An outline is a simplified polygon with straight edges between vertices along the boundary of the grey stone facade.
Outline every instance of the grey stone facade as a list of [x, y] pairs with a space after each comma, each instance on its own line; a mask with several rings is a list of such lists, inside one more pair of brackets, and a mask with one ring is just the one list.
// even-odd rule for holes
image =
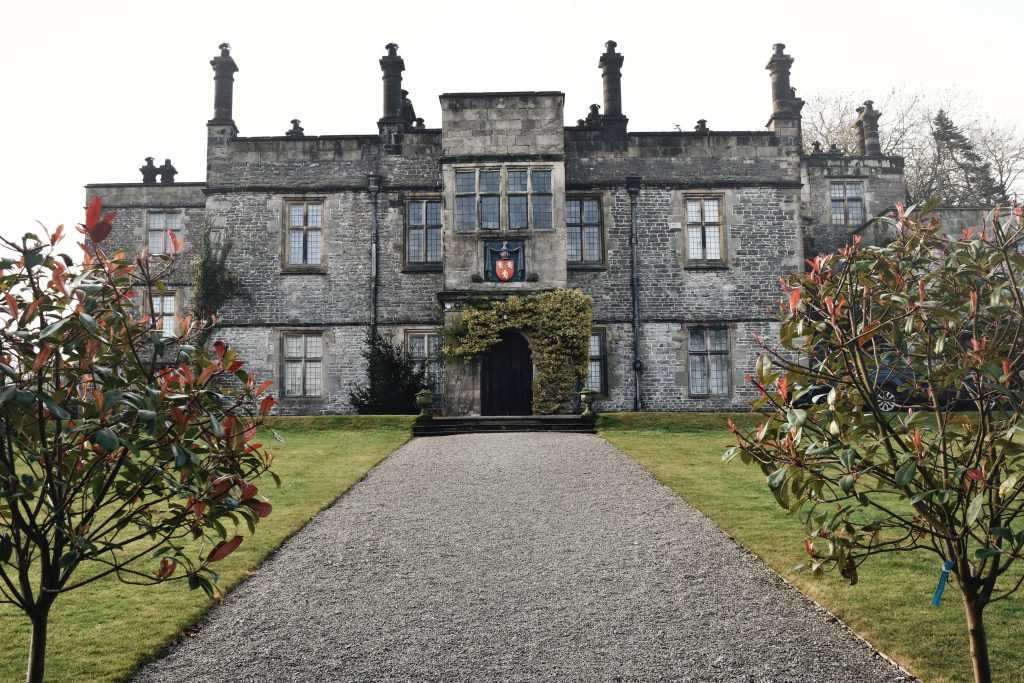
[[[858, 122], [863, 154], [853, 157], [800, 151], [800, 101], [788, 84], [792, 59], [777, 45], [769, 63], [772, 97], [767, 130], [713, 131], [701, 123], [695, 132], [631, 132], [622, 109], [621, 56], [610, 41], [601, 59], [606, 110], [566, 126], [562, 92], [458, 93], [441, 95], [441, 128], [425, 128], [401, 87], [402, 60], [393, 44], [380, 62], [384, 77], [384, 111], [375, 134], [306, 136], [296, 121], [286, 136], [240, 138], [232, 115], [232, 87], [236, 66], [227, 45], [211, 63], [216, 75], [215, 115], [208, 123], [208, 163], [205, 183], [154, 182], [152, 170], [142, 184], [90, 184], [86, 190], [119, 212], [112, 244], [138, 252], [146, 240], [149, 215], [179, 211], [186, 245], [197, 245], [203, 229], [233, 244], [229, 267], [240, 277], [240, 293], [222, 308], [218, 335], [237, 347], [258, 377], [272, 380], [284, 415], [349, 412], [348, 389], [366, 378], [360, 351], [370, 326], [386, 334], [436, 333], [476, 299], [565, 288], [579, 289], [592, 297], [595, 331], [601, 334], [602, 410], [746, 410], [753, 395], [744, 378], [756, 359], [755, 333], [770, 338], [777, 330], [775, 311], [779, 276], [801, 269], [805, 257], [839, 246], [872, 215], [884, 212], [905, 196], [901, 158], [883, 157], [877, 151], [877, 112], [867, 106]], [[318, 335], [316, 396], [286, 396], [284, 377], [295, 351], [285, 351], [286, 336]], [[416, 256], [410, 240], [410, 204], [439, 206], [440, 259]], [[450, 411], [479, 412], [479, 365], [449, 368]], [[858, 184], [862, 213], [857, 223], [831, 221], [832, 184]], [[290, 211], [313, 205], [321, 218], [313, 231], [292, 233]], [[503, 248], [521, 259], [512, 281], [498, 280], [491, 260]], [[692, 332], [716, 330], [716, 357], [690, 349]], [[701, 363], [715, 367], [714, 390], [703, 391], [691, 381]], [[580, 235], [597, 234], [598, 245], [583, 257], [568, 237], [574, 226]], [[184, 267], [169, 282], [185, 312], [189, 278]], [[597, 206], [588, 234], [569, 208]], [[498, 207], [492, 229], [485, 229], [484, 205]]]

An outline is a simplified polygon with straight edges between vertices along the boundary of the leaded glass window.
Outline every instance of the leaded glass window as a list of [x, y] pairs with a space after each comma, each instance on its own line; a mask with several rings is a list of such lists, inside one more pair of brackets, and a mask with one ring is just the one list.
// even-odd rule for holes
[[552, 227], [552, 201], [551, 170], [532, 170], [531, 177], [533, 227], [540, 229], [548, 229]]
[[730, 378], [728, 333], [726, 329], [710, 329], [697, 328], [689, 330], [688, 341], [688, 353], [690, 392], [691, 396], [715, 396], [728, 395], [730, 391]]
[[407, 203], [407, 231], [406, 250], [408, 263], [441, 263], [441, 201], [418, 200]]
[[424, 369], [432, 390], [437, 398], [441, 393], [443, 384], [442, 377], [441, 350], [442, 336], [434, 332], [409, 332], [406, 336], [406, 346], [409, 357], [416, 361], [418, 365]]
[[722, 261], [722, 232], [720, 202], [720, 198], [687, 198], [686, 203], [687, 245], [688, 259], [692, 261]]
[[455, 228], [460, 231], [485, 230], [523, 230], [532, 227], [546, 229], [552, 228], [553, 214], [551, 169], [508, 168], [506, 169], [485, 169], [455, 172]]
[[830, 186], [831, 214], [831, 222], [835, 225], [844, 225], [859, 226], [864, 222], [865, 216], [862, 193], [862, 186], [860, 182], [832, 182]]
[[603, 332], [593, 332], [590, 337], [589, 346], [588, 374], [586, 379], [585, 388], [593, 390], [606, 395], [605, 372], [606, 365], [605, 344], [605, 336]]
[[603, 261], [603, 251], [601, 242], [600, 205], [596, 198], [584, 198], [582, 199], [567, 199], [566, 205], [567, 243], [568, 248], [567, 257], [568, 263], [599, 263]]
[[284, 396], [289, 397], [318, 397], [322, 395], [322, 336], [318, 333], [288, 333], [283, 336], [284, 375]]
[[147, 216], [147, 242], [149, 253], [155, 255], [168, 254], [171, 250], [171, 244], [168, 232], [174, 233], [176, 237], [180, 234], [182, 214], [178, 212], [149, 212]]
[[172, 337], [176, 335], [177, 331], [177, 319], [176, 296], [174, 293], [154, 294], [152, 300], [153, 311], [151, 317], [154, 325], [154, 329], [158, 330], [163, 337]]
[[321, 251], [323, 208], [322, 202], [292, 202], [287, 205], [287, 264], [292, 266], [299, 265], [320, 265], [322, 256]]

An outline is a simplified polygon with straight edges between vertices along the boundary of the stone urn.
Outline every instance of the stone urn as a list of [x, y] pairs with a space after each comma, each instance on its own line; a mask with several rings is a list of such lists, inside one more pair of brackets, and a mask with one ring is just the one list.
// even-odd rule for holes
[[595, 389], [586, 388], [580, 391], [580, 397], [583, 408], [582, 416], [591, 420], [596, 420], [597, 416], [597, 412], [593, 409], [593, 404], [596, 398], [600, 394]]
[[416, 393], [416, 405], [420, 407], [420, 412], [417, 417], [417, 422], [427, 421], [431, 420], [432, 416], [430, 412], [430, 407], [433, 401], [433, 392], [429, 389], [424, 389]]

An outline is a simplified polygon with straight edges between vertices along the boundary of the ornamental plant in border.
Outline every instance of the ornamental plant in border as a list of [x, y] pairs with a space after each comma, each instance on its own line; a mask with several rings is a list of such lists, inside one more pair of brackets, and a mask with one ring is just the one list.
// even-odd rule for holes
[[[19, 243], [3, 242], [18, 257], [0, 259], [0, 362], [0, 599], [18, 606], [32, 622], [27, 681], [43, 681], [48, 615], [57, 596], [112, 574], [127, 583], [148, 584], [179, 579], [212, 595], [217, 577], [211, 566], [242, 544], [241, 527], [251, 531], [272, 509], [251, 481], [269, 469], [272, 455], [252, 440], [261, 417], [275, 404], [273, 397], [257, 398], [271, 383], [258, 384], [232, 349], [217, 341], [212, 352], [188, 344], [210, 324], [184, 318], [177, 337], [166, 337], [141, 310], [152, 310], [152, 297], [182, 244], [174, 235], [172, 256], [128, 258], [123, 252], [108, 256], [99, 245], [110, 234], [114, 213], [101, 217], [101, 202], [94, 199], [81, 230], [88, 238], [80, 267], [58, 249], [64, 230], [60, 227], [44, 241], [29, 233]], [[149, 305], [134, 303], [141, 296]]]
[[[923, 549], [937, 556], [936, 579], [941, 567], [952, 576], [963, 600], [976, 682], [992, 681], [983, 617], [985, 607], [1018, 591], [1024, 576], [1014, 564], [1024, 553], [1024, 432], [1021, 409], [1024, 396], [1024, 252], [1024, 207], [1014, 204], [1009, 221], [996, 209], [981, 230], [972, 228], [957, 239], [941, 235], [935, 221], [897, 206], [898, 220], [887, 219], [899, 236], [886, 247], [850, 246], [808, 262], [810, 269], [782, 281], [787, 298], [780, 305], [782, 320], [779, 346], [764, 345], [753, 381], [763, 395], [754, 405], [769, 416], [753, 434], [729, 424], [739, 443], [723, 455], [759, 465], [778, 503], [805, 522], [808, 565], [815, 573], [834, 569], [856, 584], [858, 566], [876, 554]], [[880, 396], [892, 372], [906, 380], [905, 410], [887, 415]], [[826, 400], [809, 404], [802, 399], [812, 393], [827, 392]]]

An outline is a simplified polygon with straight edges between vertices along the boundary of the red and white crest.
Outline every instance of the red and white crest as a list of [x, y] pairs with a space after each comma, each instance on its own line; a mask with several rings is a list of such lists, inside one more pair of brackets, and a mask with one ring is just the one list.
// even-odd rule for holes
[[498, 279], [503, 282], [507, 282], [514, 277], [516, 270], [514, 261], [511, 259], [500, 259], [495, 262], [495, 273]]

